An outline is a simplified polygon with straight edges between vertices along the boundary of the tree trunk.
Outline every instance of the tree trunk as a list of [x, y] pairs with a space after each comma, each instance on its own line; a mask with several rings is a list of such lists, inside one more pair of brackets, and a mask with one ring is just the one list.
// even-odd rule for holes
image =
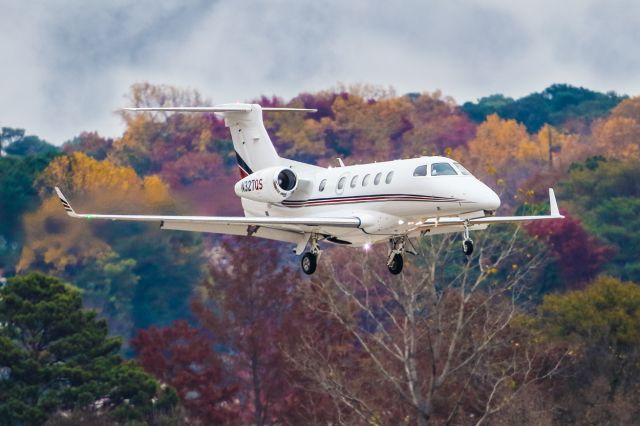
[[259, 363], [258, 354], [254, 352], [251, 358], [252, 380], [254, 396], [254, 404], [255, 414], [254, 412], [255, 424], [257, 426], [263, 426], [264, 424], [265, 417], [263, 412], [264, 410], [261, 399], [260, 390], [261, 386], [259, 376]]

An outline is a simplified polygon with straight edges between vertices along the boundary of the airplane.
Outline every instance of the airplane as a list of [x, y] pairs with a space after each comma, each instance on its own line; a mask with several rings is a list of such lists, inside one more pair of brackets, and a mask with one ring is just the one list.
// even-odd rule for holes
[[300, 263], [303, 272], [308, 275], [315, 273], [321, 242], [367, 248], [374, 244], [386, 242], [389, 246], [386, 264], [391, 274], [400, 274], [403, 268], [405, 253], [417, 254], [411, 238], [462, 231], [462, 248], [465, 255], [472, 255], [473, 247], [470, 231], [485, 229], [491, 224], [554, 219], [562, 219], [553, 190], [549, 188], [550, 214], [533, 216], [495, 216], [501, 202], [497, 194], [456, 161], [443, 156], [432, 156], [348, 166], [339, 158], [339, 167], [322, 167], [279, 157], [263, 123], [263, 112], [316, 112], [312, 109], [262, 107], [257, 104], [238, 103], [203, 107], [148, 107], [123, 109], [138, 112], [193, 113], [212, 113], [221, 114], [230, 130], [241, 178], [234, 186], [235, 194], [240, 197], [245, 217], [138, 215], [76, 213], [59, 188], [54, 188], [68, 215], [75, 218], [155, 222], [163, 229], [250, 236], [292, 243], [296, 255], [302, 255]]

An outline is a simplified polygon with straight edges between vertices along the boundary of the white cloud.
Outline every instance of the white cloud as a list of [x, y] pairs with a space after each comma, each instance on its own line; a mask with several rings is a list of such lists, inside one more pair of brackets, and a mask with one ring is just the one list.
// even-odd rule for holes
[[246, 100], [265, 94], [291, 97], [303, 91], [314, 91], [334, 86], [337, 82], [393, 85], [399, 92], [440, 90], [461, 102], [497, 92], [517, 97], [541, 89], [554, 82], [566, 82], [599, 90], [612, 90], [637, 95], [640, 87], [639, 7], [630, 1], [612, 2], [593, 0], [511, 2], [506, 0], [373, 2], [360, 0], [351, 2], [257, 1], [145, 1], [123, 0], [101, 3], [70, 0], [19, 2], [0, 0], [0, 53], [4, 63], [0, 67], [0, 125], [19, 127], [59, 144], [85, 130], [96, 130], [105, 135], [116, 136], [123, 130], [113, 111], [124, 104], [124, 96], [133, 82], [146, 81], [195, 88], [215, 102]]

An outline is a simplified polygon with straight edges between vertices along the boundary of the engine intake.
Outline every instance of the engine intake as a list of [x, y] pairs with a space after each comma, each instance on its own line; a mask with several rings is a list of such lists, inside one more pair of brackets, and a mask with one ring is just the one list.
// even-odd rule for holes
[[297, 187], [298, 183], [298, 178], [294, 171], [288, 168], [280, 167], [273, 167], [260, 170], [248, 176], [237, 182], [234, 188], [236, 194], [240, 197], [260, 202], [278, 203], [290, 197]]

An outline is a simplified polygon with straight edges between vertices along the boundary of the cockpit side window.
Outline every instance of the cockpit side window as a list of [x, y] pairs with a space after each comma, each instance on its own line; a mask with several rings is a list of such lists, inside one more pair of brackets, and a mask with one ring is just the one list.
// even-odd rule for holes
[[413, 175], [414, 176], [426, 176], [427, 174], [427, 165], [420, 165], [414, 170]]
[[458, 174], [454, 168], [448, 163], [435, 163], [431, 165], [431, 176], [453, 175], [457, 175]]
[[455, 167], [464, 175], [471, 175], [471, 173], [464, 167], [459, 163], [455, 162], [457, 163], [454, 163]]

